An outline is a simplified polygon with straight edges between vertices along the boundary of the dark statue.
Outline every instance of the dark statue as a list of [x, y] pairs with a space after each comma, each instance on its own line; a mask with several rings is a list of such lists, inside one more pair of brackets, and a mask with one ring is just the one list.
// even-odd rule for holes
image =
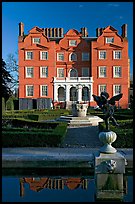
[[101, 109], [105, 115], [104, 114], [104, 119], [106, 127], [106, 130], [109, 130], [109, 120], [111, 119], [113, 123], [113, 125], [119, 126], [117, 125], [119, 125], [114, 117], [113, 118], [115, 107], [115, 102], [120, 100], [121, 99], [123, 94], [121, 93], [117, 95], [112, 97], [112, 98], [108, 100], [109, 96], [110, 95], [106, 92], [101, 92], [101, 95], [100, 96], [92, 95], [97, 104]]

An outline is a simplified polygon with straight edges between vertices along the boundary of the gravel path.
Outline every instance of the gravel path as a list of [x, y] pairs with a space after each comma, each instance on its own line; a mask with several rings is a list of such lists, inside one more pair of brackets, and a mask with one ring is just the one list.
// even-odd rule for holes
[[86, 127], [68, 127], [67, 132], [67, 133], [63, 142], [61, 146], [62, 147], [80, 147], [84, 148], [82, 147], [98, 148], [104, 145], [100, 142], [100, 141], [98, 137], [98, 127], [96, 126], [90, 126]]

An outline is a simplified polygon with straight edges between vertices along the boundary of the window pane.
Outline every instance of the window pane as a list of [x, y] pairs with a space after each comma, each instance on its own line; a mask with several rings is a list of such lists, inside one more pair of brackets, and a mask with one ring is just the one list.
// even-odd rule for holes
[[64, 69], [63, 68], [59, 68], [58, 71], [58, 77], [64, 77]]
[[46, 51], [41, 51], [40, 58], [42, 60], [48, 60], [48, 52]]
[[104, 67], [100, 66], [102, 67], [99, 67], [99, 77], [106, 77], [106, 67], [102, 66]]
[[119, 66], [115, 66], [114, 69], [114, 77], [121, 77], [121, 67]]
[[121, 93], [121, 85], [114, 85], [114, 95], [117, 95]]
[[62, 53], [58, 53], [58, 61], [64, 61], [64, 54]]
[[47, 85], [42, 85], [41, 88], [41, 96], [47, 96], [48, 94], [48, 89]]
[[89, 61], [89, 53], [82, 53], [82, 60], [85, 61]]
[[40, 43], [40, 38], [33, 38], [33, 43]]
[[106, 59], [106, 51], [99, 51], [99, 59]]
[[74, 53], [73, 52], [70, 56], [70, 61], [76, 61], [77, 59], [77, 55]]
[[82, 68], [82, 76], [85, 77], [89, 77], [89, 68]]
[[114, 59], [121, 59], [121, 51], [114, 51]]
[[47, 66], [45, 67], [40, 67], [40, 77], [46, 77], [44, 78], [48, 77], [48, 67]]
[[112, 37], [107, 37], [106, 39], [106, 43], [113, 43], [114, 42], [114, 38]]
[[106, 92], [106, 85], [99, 85], [99, 94], [100, 96], [101, 92]]
[[33, 76], [33, 67], [26, 67], [26, 77], [32, 78]]
[[27, 51], [26, 54], [26, 59], [30, 59], [29, 60], [33, 59], [33, 52]]
[[26, 86], [26, 90], [27, 88], [26, 92], [27, 96], [33, 96], [33, 86]]
[[69, 40], [69, 46], [76, 46], [77, 45], [77, 41], [75, 40]]

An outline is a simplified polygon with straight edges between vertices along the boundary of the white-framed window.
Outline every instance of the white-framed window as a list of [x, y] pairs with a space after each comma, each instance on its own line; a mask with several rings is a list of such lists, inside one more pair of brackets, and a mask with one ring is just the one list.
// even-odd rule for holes
[[71, 53], [69, 56], [69, 61], [77, 61], [77, 55], [75, 53]]
[[113, 77], [118, 78], [122, 76], [122, 74], [121, 69], [122, 71], [121, 66], [113, 66]]
[[104, 84], [100, 85], [98, 85], [99, 89], [99, 94], [100, 96], [101, 92], [106, 92], [106, 85]]
[[99, 77], [104, 77], [102, 78], [106, 77], [106, 66], [100, 66], [97, 68], [99, 69], [98, 72], [99, 70], [98, 74], [99, 72]]
[[48, 51], [40, 51], [40, 60], [48, 60]]
[[26, 76], [25, 74], [26, 78], [33, 78], [33, 71], [34, 71], [33, 67], [25, 67], [25, 72]]
[[57, 77], [62, 78], [64, 77], [64, 68], [58, 68], [57, 71]]
[[113, 94], [114, 96], [120, 94], [121, 92], [121, 85], [117, 84], [118, 85], [113, 85]]
[[40, 78], [47, 78], [48, 76], [48, 66], [41, 66], [40, 69]]
[[77, 45], [77, 41], [75, 40], [69, 40], [69, 46], [76, 46]]
[[26, 55], [25, 56], [26, 60], [32, 60], [33, 58], [33, 52], [31, 51], [26, 51], [25, 53]]
[[82, 67], [82, 77], [89, 77], [89, 68], [87, 67]]
[[116, 59], [121, 59], [122, 55], [121, 50], [116, 50], [118, 51], [113, 51], [113, 58]]
[[82, 55], [82, 61], [89, 61], [89, 53], [87, 52], [83, 52]]
[[104, 50], [100, 50], [99, 53], [99, 59], [106, 59], [106, 51]]
[[114, 43], [114, 37], [106, 37], [106, 43]]
[[34, 94], [34, 86], [32, 85], [26, 85], [26, 96], [33, 96]]
[[33, 43], [36, 44], [40, 43], [40, 38], [33, 38]]
[[43, 96], [48, 96], [48, 86], [46, 85], [40, 85], [40, 95]]
[[64, 61], [64, 53], [57, 53], [57, 61]]

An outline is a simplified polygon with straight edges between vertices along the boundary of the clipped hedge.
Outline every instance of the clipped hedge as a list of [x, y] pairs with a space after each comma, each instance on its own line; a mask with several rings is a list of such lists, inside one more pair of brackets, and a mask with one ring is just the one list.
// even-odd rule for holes
[[59, 123], [53, 131], [51, 132], [46, 129], [41, 130], [37, 131], [32, 131], [34, 130], [28, 131], [23, 131], [23, 132], [18, 129], [18, 132], [16, 129], [14, 132], [12, 128], [12, 131], [2, 131], [2, 147], [48, 147], [46, 146], [53, 147], [57, 147], [60, 145], [64, 138], [67, 130], [67, 124], [65, 123]]
[[[133, 148], [133, 119], [129, 119], [131, 120], [125, 120], [117, 121], [119, 125], [118, 127], [112, 126], [110, 122], [110, 130], [116, 133], [117, 134], [117, 138], [115, 142], [113, 144], [114, 147], [121, 148]], [[101, 123], [99, 123], [99, 132], [104, 131], [105, 129], [105, 123], [103, 122]]]

